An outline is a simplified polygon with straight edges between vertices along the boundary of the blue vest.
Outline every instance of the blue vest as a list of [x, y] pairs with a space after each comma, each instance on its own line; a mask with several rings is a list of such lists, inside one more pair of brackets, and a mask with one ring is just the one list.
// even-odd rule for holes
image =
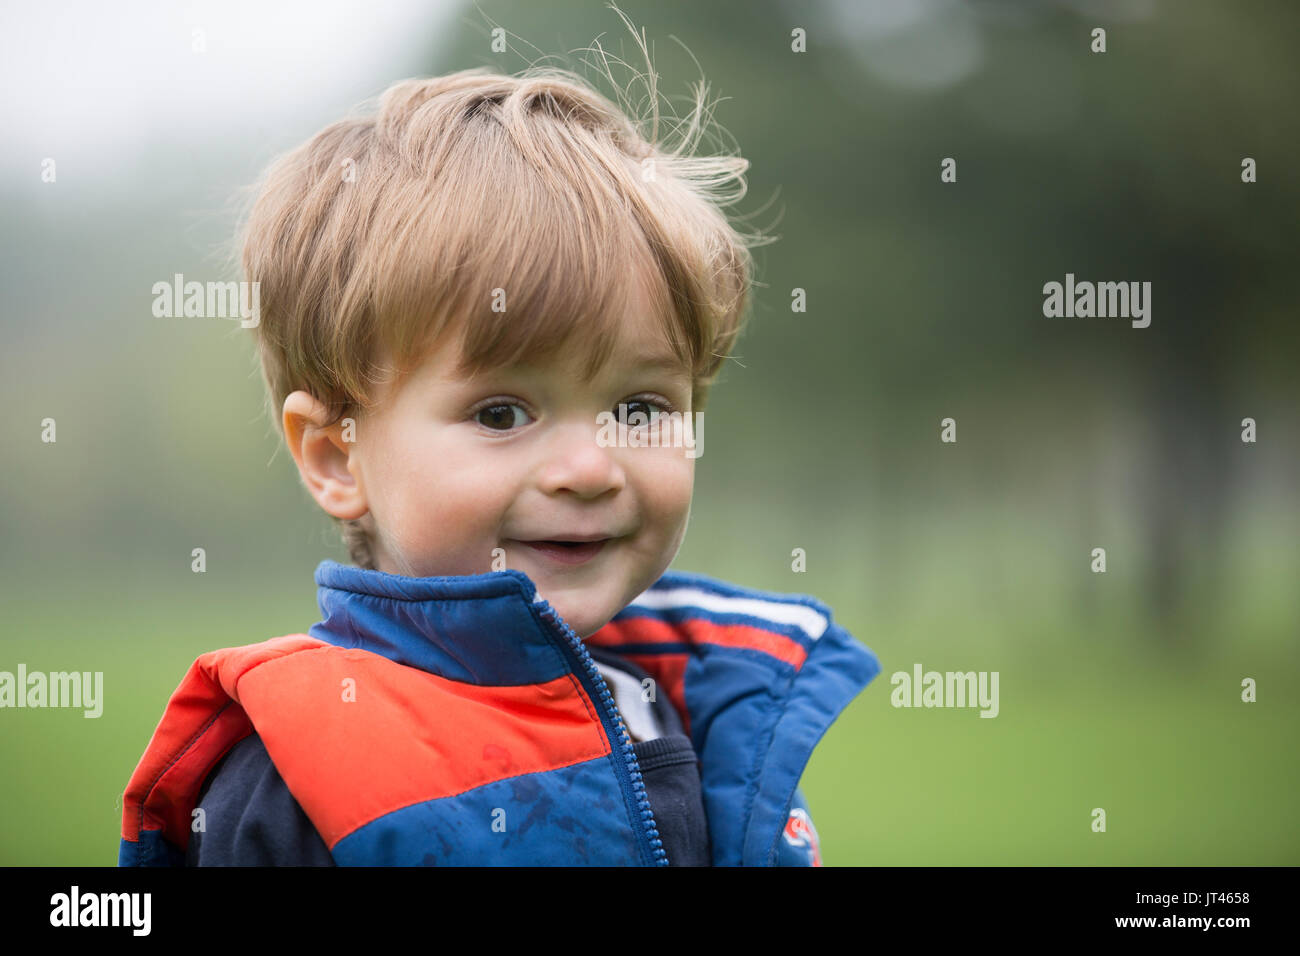
[[[664, 865], [668, 863], [622, 716], [589, 651], [522, 572], [511, 570], [472, 576], [410, 578], [324, 561], [315, 572], [322, 620], [303, 633], [200, 656], [174, 694], [125, 792], [120, 865], [182, 864], [201, 785], [233, 745], [256, 730], [283, 780], [340, 865]], [[714, 865], [774, 865], [781, 842], [809, 843], [807, 814], [791, 802], [812, 750], [833, 721], [881, 669], [873, 653], [833, 622], [829, 609], [811, 597], [748, 590], [698, 574], [669, 572], [587, 640], [638, 663], [654, 680], [645, 692], [669, 695], [697, 752]]]

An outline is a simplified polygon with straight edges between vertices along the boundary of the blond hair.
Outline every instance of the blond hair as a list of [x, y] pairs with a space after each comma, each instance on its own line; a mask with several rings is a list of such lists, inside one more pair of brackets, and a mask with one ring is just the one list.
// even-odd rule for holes
[[[681, 138], [673, 149], [659, 140], [660, 117], [653, 68], [646, 76], [651, 114], [637, 123], [570, 69], [534, 66], [513, 77], [479, 68], [398, 82], [379, 95], [376, 112], [337, 121], [273, 163], [263, 176], [240, 237], [245, 278], [261, 283], [258, 348], [271, 417], [281, 429], [281, 409], [291, 391], [305, 390], [331, 409], [331, 425], [372, 405], [377, 384], [411, 369], [448, 332], [460, 337], [466, 373], [549, 356], [572, 343], [586, 353], [586, 375], [594, 374], [613, 351], [634, 275], [650, 275], [652, 298], [672, 348], [692, 375], [694, 411], [700, 409], [745, 320], [752, 273], [751, 247], [771, 240], [760, 234], [742, 235], [721, 210], [744, 195], [748, 161], [737, 155], [693, 155], [711, 117], [703, 82], [696, 89], [694, 109], [675, 126]], [[373, 569], [370, 522], [342, 521], [344, 541], [355, 564]], [[504, 293], [507, 310], [493, 310]]]

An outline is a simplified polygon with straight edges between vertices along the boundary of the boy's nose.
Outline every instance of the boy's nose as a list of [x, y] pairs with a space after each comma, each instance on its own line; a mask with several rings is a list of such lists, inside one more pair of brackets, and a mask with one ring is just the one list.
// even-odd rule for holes
[[598, 441], [600, 427], [594, 422], [584, 424], [575, 422], [556, 426], [548, 437], [538, 480], [542, 490], [549, 495], [567, 491], [584, 498], [593, 498], [625, 486], [626, 475], [618, 459], [616, 447], [601, 447]]

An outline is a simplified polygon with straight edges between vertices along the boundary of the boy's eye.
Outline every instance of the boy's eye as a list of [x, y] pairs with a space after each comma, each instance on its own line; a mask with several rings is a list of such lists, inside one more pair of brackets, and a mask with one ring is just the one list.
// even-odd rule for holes
[[526, 424], [531, 420], [520, 405], [503, 403], [488, 406], [481, 409], [475, 414], [476, 421], [490, 429], [503, 431]]
[[633, 400], [620, 404], [615, 413], [620, 423], [634, 427], [642, 427], [656, 424], [659, 414], [666, 412], [665, 408], [656, 403], [645, 400]]
[[[509, 431], [531, 423], [533, 419], [522, 406], [513, 402], [497, 401], [479, 408], [473, 415], [478, 424], [495, 431]], [[673, 410], [668, 403], [649, 399], [633, 399], [619, 404], [614, 411], [615, 419], [625, 427], [638, 428], [657, 426], [661, 416]]]

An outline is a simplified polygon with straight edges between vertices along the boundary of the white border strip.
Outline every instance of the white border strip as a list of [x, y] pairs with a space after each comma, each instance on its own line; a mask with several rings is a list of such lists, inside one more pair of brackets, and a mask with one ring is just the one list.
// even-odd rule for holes
[[829, 622], [826, 616], [807, 606], [781, 603], [752, 598], [730, 597], [713, 594], [696, 588], [678, 588], [666, 590], [649, 590], [634, 600], [631, 605], [652, 609], [665, 609], [683, 607], [694, 607], [714, 613], [742, 615], [771, 621], [775, 623], [798, 626], [813, 640], [819, 639], [827, 629]]

